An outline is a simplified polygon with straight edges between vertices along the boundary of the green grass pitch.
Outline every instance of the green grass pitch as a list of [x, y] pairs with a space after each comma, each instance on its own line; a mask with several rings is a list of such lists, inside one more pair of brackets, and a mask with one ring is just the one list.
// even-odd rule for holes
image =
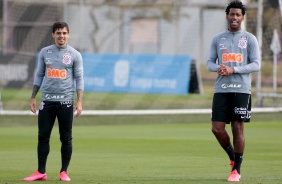
[[[105, 116], [97, 117], [82, 117], [75, 120], [73, 131], [73, 155], [69, 170], [69, 175], [72, 179], [71, 183], [80, 184], [92, 183], [99, 184], [188, 184], [212, 184], [225, 183], [230, 171], [229, 161], [227, 156], [216, 141], [210, 130], [211, 126], [210, 122], [197, 122], [198, 117], [188, 116], [184, 118], [179, 117], [178, 123], [176, 117], [171, 116], [174, 122], [160, 121], [170, 117], [159, 116], [152, 119], [153, 123], [149, 121], [140, 123], [131, 119], [127, 122], [115, 124], [96, 122], [109, 118]], [[282, 123], [278, 121], [256, 121], [245, 125], [246, 146], [242, 168], [242, 184], [277, 184], [282, 182], [281, 168], [282, 164], [281, 154], [282, 150], [281, 143], [282, 133], [281, 135]], [[0, 183], [9, 184], [27, 183], [21, 180], [37, 169], [36, 147], [37, 141], [37, 135], [36, 116], [21, 116], [17, 117], [7, 116], [1, 116], [0, 127]], [[57, 124], [56, 122], [52, 133], [50, 154], [48, 158], [47, 167], [48, 180], [43, 182], [37, 181], [35, 183], [59, 183], [60, 157], [60, 145]], [[141, 116], [134, 116], [135, 120], [142, 119]], [[209, 116], [202, 115], [207, 121]], [[111, 117], [117, 121], [120, 117]], [[194, 118], [194, 123], [189, 121]], [[88, 122], [83, 125], [83, 121]]]

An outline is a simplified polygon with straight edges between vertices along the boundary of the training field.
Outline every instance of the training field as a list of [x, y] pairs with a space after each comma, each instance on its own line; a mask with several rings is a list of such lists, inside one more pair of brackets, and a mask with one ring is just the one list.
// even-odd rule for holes
[[[210, 130], [209, 115], [182, 115], [152, 116], [84, 116], [75, 119], [75, 123], [73, 131], [73, 140], [74, 148], [72, 160], [69, 169], [69, 174], [73, 183], [78, 184], [94, 183], [99, 184], [181, 184], [189, 183], [202, 184], [212, 184], [225, 183], [230, 171], [229, 160], [216, 141]], [[282, 182], [281, 168], [282, 164], [281, 155], [282, 151], [281, 140], [282, 136], [281, 132], [282, 124], [280, 114], [262, 114], [254, 116], [253, 122], [245, 126], [246, 141], [246, 147], [242, 169], [242, 183], [249, 184], [277, 184]], [[7, 184], [27, 183], [20, 180], [24, 177], [29, 175], [37, 169], [36, 153], [37, 133], [36, 116], [0, 116], [0, 183]], [[60, 146], [57, 123], [52, 132], [51, 149], [47, 164], [48, 181], [35, 183], [61, 183], [58, 179], [60, 166]]]

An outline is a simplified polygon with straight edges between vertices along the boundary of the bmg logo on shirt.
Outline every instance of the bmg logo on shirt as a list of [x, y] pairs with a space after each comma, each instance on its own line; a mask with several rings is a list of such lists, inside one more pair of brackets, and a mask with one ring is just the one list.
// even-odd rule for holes
[[243, 60], [243, 55], [240, 53], [226, 53], [222, 54], [222, 62], [236, 62], [241, 63]]
[[66, 77], [66, 70], [64, 69], [61, 70], [57, 69], [52, 69], [48, 68], [47, 71], [47, 77], [50, 78], [56, 78], [65, 79]]

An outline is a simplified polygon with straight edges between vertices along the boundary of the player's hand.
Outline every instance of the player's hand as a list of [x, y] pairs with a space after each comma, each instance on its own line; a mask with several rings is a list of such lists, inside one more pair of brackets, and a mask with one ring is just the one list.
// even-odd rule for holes
[[218, 72], [219, 75], [224, 76], [228, 76], [234, 73], [234, 68], [221, 64], [220, 67], [217, 72]]
[[81, 115], [82, 109], [82, 101], [80, 101], [78, 100], [74, 108], [74, 112], [76, 116], [77, 117]]
[[35, 98], [31, 98], [30, 101], [30, 109], [35, 115], [36, 113], [36, 99]]

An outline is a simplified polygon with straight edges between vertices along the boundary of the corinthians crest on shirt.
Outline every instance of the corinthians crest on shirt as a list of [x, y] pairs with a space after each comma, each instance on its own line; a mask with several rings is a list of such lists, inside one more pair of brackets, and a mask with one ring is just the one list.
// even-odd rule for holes
[[245, 39], [241, 39], [240, 41], [239, 39], [238, 47], [242, 49], [246, 48], [247, 46], [247, 40]]
[[71, 62], [71, 56], [69, 55], [64, 55], [63, 58], [62, 62], [67, 65], [69, 65]]

